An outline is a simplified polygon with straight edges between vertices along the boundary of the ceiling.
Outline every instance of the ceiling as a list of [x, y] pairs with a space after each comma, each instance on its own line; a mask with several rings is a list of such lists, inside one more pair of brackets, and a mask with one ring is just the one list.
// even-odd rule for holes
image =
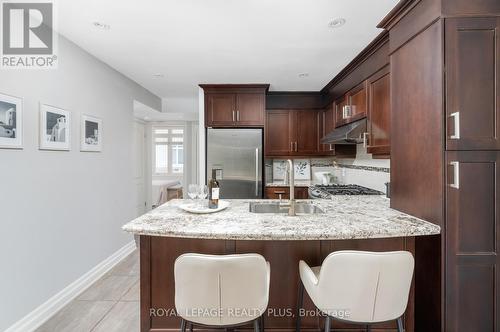
[[[167, 112], [197, 111], [197, 102], [188, 102], [198, 98], [198, 83], [270, 83], [272, 91], [318, 91], [327, 83], [381, 31], [375, 25], [397, 4], [396, 0], [181, 0], [67, 0], [58, 2], [59, 32], [92, 54], [164, 99]], [[329, 28], [329, 22], [338, 17], [345, 18], [347, 24], [338, 28]], [[109, 29], [96, 27], [94, 21], [109, 25]], [[307, 73], [306, 77], [298, 77], [302, 73]], [[159, 73], [164, 77], [153, 77]]]

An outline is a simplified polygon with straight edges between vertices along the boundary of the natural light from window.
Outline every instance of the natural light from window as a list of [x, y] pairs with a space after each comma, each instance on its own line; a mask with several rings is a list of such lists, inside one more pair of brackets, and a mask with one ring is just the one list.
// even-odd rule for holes
[[157, 127], [153, 128], [154, 152], [154, 168], [153, 170], [156, 175], [180, 175], [183, 173], [184, 159], [184, 148], [183, 144], [184, 140], [184, 129], [181, 127]]

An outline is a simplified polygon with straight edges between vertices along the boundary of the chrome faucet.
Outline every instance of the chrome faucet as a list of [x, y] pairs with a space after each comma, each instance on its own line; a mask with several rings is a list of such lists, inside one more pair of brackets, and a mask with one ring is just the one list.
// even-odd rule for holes
[[290, 216], [294, 216], [296, 215], [295, 208], [294, 185], [294, 181], [295, 183], [294, 176], [294, 172], [293, 161], [290, 159], [287, 160], [288, 165], [287, 170], [288, 173], [287, 176], [289, 184], [289, 206], [288, 215]]

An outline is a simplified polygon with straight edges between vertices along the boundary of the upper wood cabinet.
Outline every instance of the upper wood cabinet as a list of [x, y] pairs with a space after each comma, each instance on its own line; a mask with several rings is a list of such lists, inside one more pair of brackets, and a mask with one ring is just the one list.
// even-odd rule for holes
[[320, 112], [317, 110], [302, 110], [293, 112], [291, 116], [295, 116], [295, 126], [292, 128], [296, 130], [295, 137], [295, 154], [302, 155], [312, 155], [319, 154], [319, 138]]
[[335, 101], [333, 107], [334, 111], [335, 127], [338, 127], [342, 125], [347, 123], [346, 120], [347, 116], [346, 118], [345, 106], [349, 105], [347, 96], [345, 95]]
[[265, 118], [265, 94], [269, 86], [267, 85], [199, 85], [204, 89], [205, 95], [205, 127], [260, 127], [264, 126]]
[[390, 78], [389, 67], [385, 67], [368, 79], [367, 84], [368, 94], [367, 135], [366, 139], [367, 143], [367, 152], [374, 155], [390, 155], [390, 113], [391, 109], [390, 100]]
[[445, 23], [445, 29], [446, 40], [445, 44], [446, 82], [446, 111], [447, 119], [446, 124], [447, 150], [500, 150], [500, 17], [462, 18], [446, 18]]
[[312, 155], [317, 155], [321, 153], [319, 146], [320, 132], [320, 114], [319, 110], [268, 110], [266, 118], [265, 135], [265, 151], [267, 156], [286, 156], [301, 155], [305, 156]]
[[206, 119], [205, 117], [207, 127], [208, 126], [225, 125], [235, 123], [236, 95], [231, 93], [213, 93], [207, 94], [205, 96]]
[[[335, 129], [335, 112], [334, 105], [332, 102], [323, 112], [322, 122], [320, 126], [321, 130], [320, 137], [322, 138]], [[324, 155], [335, 155], [335, 144], [320, 144], [320, 148]]]
[[346, 124], [360, 119], [366, 116], [367, 110], [367, 100], [368, 96], [367, 93], [366, 80], [360, 84], [352, 89], [344, 96], [337, 100], [335, 104], [336, 120], [336, 128]]
[[270, 111], [267, 111], [266, 117], [265, 134], [265, 154], [275, 156], [285, 156], [290, 155], [293, 150], [294, 150], [292, 132], [292, 116], [290, 111], [286, 110], [274, 110]]

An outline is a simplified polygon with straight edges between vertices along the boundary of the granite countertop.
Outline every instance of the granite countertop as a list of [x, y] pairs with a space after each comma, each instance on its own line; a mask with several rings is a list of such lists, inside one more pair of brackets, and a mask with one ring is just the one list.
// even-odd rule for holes
[[297, 202], [307, 201], [321, 208], [325, 213], [321, 214], [290, 216], [283, 214], [259, 214], [249, 212], [249, 202], [261, 201], [265, 203], [278, 202], [274, 200], [229, 200], [231, 205], [225, 210], [216, 213], [200, 215], [188, 213], [178, 207], [184, 200], [172, 200], [123, 226], [123, 230], [131, 233], [143, 235], [171, 237], [209, 239], [258, 240], [315, 240], [360, 239], [416, 236], [440, 234], [440, 227], [436, 225], [400, 212], [389, 207], [389, 200], [381, 196], [346, 196], [338, 195], [331, 199], [299, 200]]
[[[266, 183], [266, 187], [289, 187], [289, 184], [284, 184], [286, 183], [282, 180], [278, 180], [268, 183]], [[294, 187], [309, 187], [313, 185], [312, 181], [308, 180], [296, 180], [294, 184]]]

